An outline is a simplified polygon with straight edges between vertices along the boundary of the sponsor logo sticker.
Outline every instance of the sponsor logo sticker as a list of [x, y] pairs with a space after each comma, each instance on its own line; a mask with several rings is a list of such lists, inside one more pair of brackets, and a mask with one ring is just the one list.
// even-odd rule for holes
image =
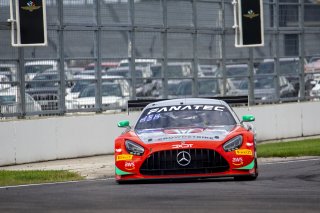
[[117, 155], [116, 160], [117, 161], [119, 161], [132, 160], [133, 156], [134, 155], [126, 154], [120, 154], [122, 155]]
[[240, 166], [243, 165], [244, 161], [243, 163], [243, 158], [241, 157], [236, 157], [232, 158], [232, 164], [236, 166]]
[[20, 7], [24, 10], [27, 10], [31, 12], [33, 12], [34, 10], [38, 10], [38, 9], [42, 7], [40, 6], [36, 6], [34, 2], [32, 1], [28, 1], [27, 4], [27, 6]]
[[252, 151], [248, 149], [237, 149], [239, 150], [235, 150], [237, 156], [238, 155], [247, 155], [252, 156]]
[[134, 170], [135, 168], [135, 163], [133, 162], [125, 162], [125, 166], [126, 170]]
[[[153, 113], [158, 113], [176, 111], [185, 111], [190, 110], [209, 111], [225, 111], [227, 110], [224, 106], [220, 105], [178, 105], [175, 106], [165, 107], [157, 108], [153, 108], [148, 111], [147, 115], [149, 115]], [[152, 119], [151, 116], [150, 119]], [[144, 118], [147, 119], [149, 118]]]
[[122, 150], [120, 147], [119, 149], [115, 149], [115, 152], [119, 153], [123, 151]]
[[172, 148], [192, 148], [193, 146], [193, 144], [186, 144], [185, 142], [181, 142], [181, 144], [176, 144], [172, 145]]

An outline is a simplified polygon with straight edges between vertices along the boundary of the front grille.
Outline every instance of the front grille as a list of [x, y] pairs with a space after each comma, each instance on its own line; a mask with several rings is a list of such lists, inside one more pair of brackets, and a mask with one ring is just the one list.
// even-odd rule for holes
[[[229, 164], [220, 154], [213, 150], [207, 149], [185, 149], [183, 150], [169, 150], [156, 152], [150, 155], [143, 163], [140, 169], [140, 173], [143, 175], [173, 175], [196, 174], [206, 174], [227, 171], [229, 168]], [[191, 155], [191, 160], [189, 164], [185, 166], [179, 165], [177, 161], [177, 154], [183, 151], [187, 152]]]
[[47, 101], [49, 102], [42, 102], [38, 103], [41, 105], [41, 110], [45, 111], [54, 110], [58, 110], [59, 108], [58, 102], [57, 101], [53, 102]]
[[85, 104], [80, 106], [82, 107], [80, 108], [87, 109], [91, 109], [95, 108], [95, 104]]
[[54, 94], [37, 94], [32, 96], [35, 101], [50, 100], [58, 100], [58, 96]]

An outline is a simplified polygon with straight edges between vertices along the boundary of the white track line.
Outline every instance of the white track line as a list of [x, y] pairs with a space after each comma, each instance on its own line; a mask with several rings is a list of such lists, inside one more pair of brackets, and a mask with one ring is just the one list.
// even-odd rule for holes
[[104, 181], [106, 180], [113, 179], [115, 178], [107, 178], [105, 179], [99, 179], [87, 180], [71, 181], [60, 182], [48, 183], [31, 184], [22, 185], [8, 186], [4, 186], [0, 187], [0, 189], [17, 188], [23, 187], [36, 186], [54, 185], [65, 184], [71, 183], [88, 182]]
[[315, 161], [320, 161], [320, 158], [314, 158], [310, 159], [303, 159], [295, 160], [281, 161], [266, 163], [261, 163], [261, 165], [266, 165], [281, 164], [285, 164], [299, 162]]

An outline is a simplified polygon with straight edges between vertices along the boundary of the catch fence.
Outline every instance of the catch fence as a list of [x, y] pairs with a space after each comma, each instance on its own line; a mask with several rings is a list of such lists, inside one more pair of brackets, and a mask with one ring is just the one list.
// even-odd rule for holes
[[37, 115], [63, 115], [67, 113], [86, 112], [110, 112], [126, 110], [127, 101], [139, 99], [160, 99], [193, 97], [243, 96], [248, 94], [250, 104], [273, 103], [292, 101], [314, 101], [319, 99], [320, 93], [320, 2], [315, 0], [263, 0], [264, 14], [265, 46], [250, 48], [234, 48], [233, 7], [231, 0], [66, 0], [47, 0], [48, 47], [29, 47], [19, 48], [11, 46], [9, 18], [9, 0], [0, 0], [0, 116], [4, 118], [11, 117], [21, 117]]

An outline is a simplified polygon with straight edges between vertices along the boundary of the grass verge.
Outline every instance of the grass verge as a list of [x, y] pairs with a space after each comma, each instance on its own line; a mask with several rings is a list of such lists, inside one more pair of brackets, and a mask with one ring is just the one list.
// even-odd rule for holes
[[310, 156], [320, 156], [320, 139], [310, 139], [306, 140], [299, 141], [283, 142], [278, 143], [258, 144], [257, 146], [257, 151], [258, 157], [289, 157]]
[[43, 170], [19, 171], [0, 170], [0, 186], [11, 186], [15, 185], [32, 184], [43, 183], [58, 182], [69, 181], [80, 180], [84, 179], [83, 177], [78, 174], [74, 172], [55, 170], [46, 170], [48, 171]]

